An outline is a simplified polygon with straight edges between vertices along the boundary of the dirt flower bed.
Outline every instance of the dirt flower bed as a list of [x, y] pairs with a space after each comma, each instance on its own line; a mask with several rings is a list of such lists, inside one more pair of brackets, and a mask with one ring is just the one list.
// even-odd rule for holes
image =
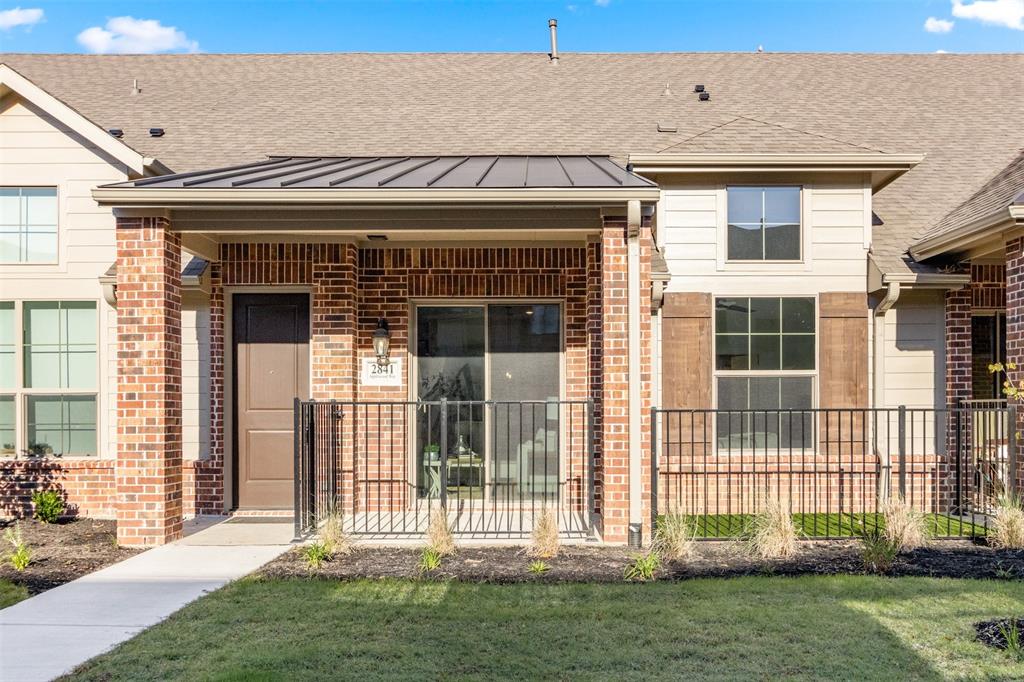
[[[16, 571], [7, 559], [11, 547], [5, 543], [0, 551], [3, 562], [0, 566], [0, 578], [25, 587], [33, 595], [63, 584], [134, 555], [139, 551], [116, 546], [115, 520], [76, 519], [55, 524], [45, 524], [32, 520], [20, 521], [23, 539], [28, 543], [32, 553], [31, 563], [23, 572]], [[15, 522], [10, 520], [0, 520], [0, 534]]]
[[1020, 618], [1008, 618], [975, 623], [976, 639], [980, 642], [995, 649], [1006, 650], [1010, 647], [1006, 635], [1012, 635], [1013, 630], [1017, 631], [1020, 645], [1024, 646], [1024, 617]]
[[[362, 578], [407, 578], [452, 579], [470, 582], [506, 583], [525, 582], [615, 582], [623, 580], [623, 571], [638, 551], [622, 547], [582, 546], [564, 546], [556, 557], [545, 560], [549, 570], [532, 574], [528, 569], [532, 560], [522, 547], [459, 547], [454, 555], [444, 559], [439, 569], [423, 574], [418, 568], [421, 549], [414, 547], [371, 547], [358, 545], [351, 555], [338, 557], [316, 569], [310, 569], [297, 549], [285, 554], [263, 568], [259, 574], [269, 577], [319, 577], [343, 580]], [[786, 560], [762, 561], [751, 557], [740, 543], [732, 542], [699, 542], [693, 556], [685, 561], [663, 564], [654, 576], [659, 579], [676, 580], [704, 577], [726, 577], [755, 575], [865, 574], [858, 541], [801, 542], [795, 557]], [[941, 541], [899, 556], [890, 574], [898, 576], [914, 576], [1024, 580], [1024, 551], [999, 550], [965, 541]]]

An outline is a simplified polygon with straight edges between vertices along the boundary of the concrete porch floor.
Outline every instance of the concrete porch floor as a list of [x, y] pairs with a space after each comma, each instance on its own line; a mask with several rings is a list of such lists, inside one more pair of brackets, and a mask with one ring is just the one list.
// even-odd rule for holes
[[201, 518], [187, 522], [185, 539], [151, 550], [38, 595], [0, 611], [0, 680], [27, 682], [49, 680], [63, 674], [159, 622], [192, 601], [259, 568], [288, 549], [293, 535], [293, 523], [227, 523], [225, 517]]

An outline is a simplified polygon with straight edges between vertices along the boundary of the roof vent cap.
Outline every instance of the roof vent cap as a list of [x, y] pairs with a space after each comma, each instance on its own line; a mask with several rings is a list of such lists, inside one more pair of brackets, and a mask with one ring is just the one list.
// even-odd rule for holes
[[149, 129], [149, 133], [151, 137], [160, 137], [164, 136], [165, 132], [163, 128], [155, 127]]
[[702, 84], [696, 84], [694, 87], [694, 92], [697, 93], [701, 93], [705, 91], [705, 86]]
[[698, 96], [699, 101], [708, 101], [710, 98], [710, 93], [708, 92], [700, 92]]
[[123, 129], [117, 128], [110, 128], [107, 132], [112, 136], [116, 138], [122, 138], [124, 133], [123, 134]]

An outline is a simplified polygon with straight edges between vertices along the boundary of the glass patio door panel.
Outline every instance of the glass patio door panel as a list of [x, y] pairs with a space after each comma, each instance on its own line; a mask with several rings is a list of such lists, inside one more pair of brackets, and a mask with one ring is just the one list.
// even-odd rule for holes
[[560, 391], [561, 312], [557, 304], [488, 305], [488, 335], [490, 359], [489, 384], [490, 399], [495, 401], [492, 454], [495, 495], [502, 497], [556, 498], [558, 489], [559, 473], [559, 410], [558, 405], [522, 404], [513, 401], [559, 401]]
[[[485, 308], [481, 306], [441, 306], [417, 308], [417, 399], [435, 403], [443, 398], [452, 401], [483, 401], [485, 397]], [[483, 485], [483, 457], [486, 437], [483, 406], [450, 405], [442, 429], [442, 411], [438, 405], [428, 405], [418, 413], [416, 460], [420, 495], [436, 497], [444, 480], [455, 493], [478, 491]], [[443, 472], [440, 453], [442, 435], [447, 443], [448, 462]]]
[[[438, 497], [445, 481], [448, 495], [475, 500], [489, 494], [503, 500], [557, 496], [559, 476], [559, 406], [543, 403], [559, 400], [561, 381], [561, 310], [558, 304], [495, 304], [487, 305], [422, 306], [416, 309], [417, 341], [417, 399], [429, 403], [418, 410], [415, 458], [420, 496]], [[441, 471], [442, 430], [447, 444], [445, 471]], [[444, 420], [438, 401], [444, 398], [451, 402]], [[458, 401], [488, 401], [492, 405], [458, 405]], [[534, 404], [524, 404], [520, 401], [538, 401]]]

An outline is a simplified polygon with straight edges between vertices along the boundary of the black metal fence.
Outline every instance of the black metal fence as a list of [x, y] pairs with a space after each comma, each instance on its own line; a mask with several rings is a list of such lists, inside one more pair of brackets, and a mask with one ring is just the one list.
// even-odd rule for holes
[[343, 514], [348, 532], [384, 536], [416, 535], [425, 532], [432, 513], [442, 509], [453, 532], [488, 537], [527, 536], [544, 508], [555, 514], [562, 534], [586, 536], [591, 532], [591, 514], [594, 507], [593, 437], [593, 401], [437, 401], [295, 401], [295, 520], [297, 536], [310, 530], [333, 509]]
[[693, 517], [698, 537], [709, 539], [741, 536], [752, 517], [774, 499], [791, 510], [797, 527], [809, 537], [850, 537], [883, 525], [882, 504], [897, 494], [925, 516], [935, 537], [984, 536], [999, 496], [1017, 489], [1020, 469], [1016, 407], [1001, 401], [970, 402], [949, 410], [905, 408], [881, 409], [748, 410], [653, 409], [652, 417], [652, 512], [654, 523], [661, 514], [676, 513]]

